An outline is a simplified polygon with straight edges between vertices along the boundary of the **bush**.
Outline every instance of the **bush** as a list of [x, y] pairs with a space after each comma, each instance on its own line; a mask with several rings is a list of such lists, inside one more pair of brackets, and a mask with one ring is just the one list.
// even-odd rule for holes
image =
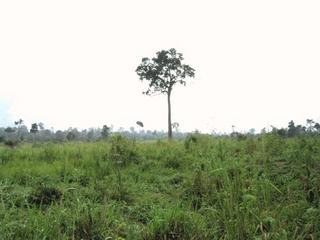
[[11, 148], [14, 148], [18, 146], [19, 142], [20, 141], [14, 140], [5, 140], [4, 143], [5, 145]]

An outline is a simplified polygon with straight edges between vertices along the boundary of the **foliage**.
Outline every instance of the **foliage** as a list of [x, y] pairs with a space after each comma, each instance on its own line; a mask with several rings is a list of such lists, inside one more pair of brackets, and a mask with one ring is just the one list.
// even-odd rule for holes
[[34, 123], [31, 125], [30, 132], [35, 134], [36, 133], [39, 131], [39, 127], [37, 123]]
[[[27, 127], [23, 124], [23, 120], [15, 121], [15, 127], [8, 127], [6, 128], [0, 127], [0, 143], [8, 142], [7, 146], [13, 146], [13, 147], [22, 142], [54, 142], [75, 141], [92, 142], [100, 140], [104, 138], [108, 139], [111, 135], [111, 131], [112, 127], [104, 126], [101, 128], [94, 128], [79, 130], [76, 128], [70, 128], [66, 130], [61, 130], [45, 129], [43, 123], [38, 123], [38, 130], [35, 134], [29, 131]], [[272, 130], [268, 132], [264, 129], [260, 134], [254, 134], [254, 130], [252, 129], [247, 133], [233, 132], [228, 135], [224, 134], [218, 134], [214, 133], [211, 135], [225, 137], [229, 136], [240, 141], [245, 141], [250, 138], [266, 134], [266, 133], [278, 136], [282, 138], [293, 138], [299, 136], [320, 136], [320, 124], [311, 119], [307, 119], [305, 125], [296, 124], [292, 121], [290, 121], [287, 128], [277, 128], [272, 126]], [[140, 131], [135, 131], [134, 127], [131, 127], [130, 130], [120, 129], [117, 131], [112, 131], [112, 134], [119, 134], [127, 138], [139, 140], [148, 140], [163, 139], [167, 138], [168, 132], [160, 131], [143, 130], [143, 124], [141, 121], [137, 121]], [[197, 135], [197, 132], [189, 133], [178, 131], [179, 124], [174, 121], [171, 125], [176, 131], [173, 137], [176, 139], [192, 138], [187, 135]], [[202, 141], [197, 145], [206, 145], [207, 141]]]
[[90, 142], [34, 143], [21, 143], [15, 148], [9, 148], [0, 144], [0, 239], [191, 239], [320, 239], [319, 207], [320, 203], [320, 139], [318, 135], [301, 135], [297, 137], [280, 136], [275, 132], [254, 136], [248, 136], [244, 139], [230, 136], [220, 136], [216, 137], [194, 133], [183, 141], [163, 141], [143, 142], [130, 140], [116, 134], [107, 141]]
[[157, 57], [151, 59], [147, 58], [143, 58], [141, 64], [137, 67], [136, 71], [139, 76], [141, 80], [147, 80], [149, 83], [149, 88], [143, 93], [149, 95], [158, 92], [167, 94], [171, 91], [173, 86], [177, 83], [184, 85], [186, 85], [186, 81], [184, 79], [187, 77], [194, 77], [194, 72], [195, 70], [188, 65], [182, 64], [183, 58], [182, 54], [177, 52], [174, 48], [167, 50], [163, 50], [156, 53]]
[[19, 141], [11, 139], [7, 139], [9, 140], [5, 140], [4, 143], [6, 146], [13, 148], [17, 146], [19, 142]]
[[103, 125], [103, 127], [101, 133], [102, 138], [103, 138], [105, 139], [109, 137], [110, 131], [110, 127], [106, 126], [108, 125]]

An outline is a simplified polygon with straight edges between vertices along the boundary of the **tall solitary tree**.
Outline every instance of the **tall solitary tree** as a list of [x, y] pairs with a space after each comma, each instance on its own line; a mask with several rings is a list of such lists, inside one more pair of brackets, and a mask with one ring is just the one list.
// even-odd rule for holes
[[185, 78], [189, 77], [192, 78], [195, 76], [195, 70], [188, 65], [181, 63], [184, 59], [182, 54], [177, 52], [175, 48], [172, 48], [168, 50], [163, 50], [156, 53], [156, 57], [151, 59], [147, 58], [143, 58], [141, 64], [137, 67], [136, 71], [141, 81], [145, 80], [148, 81], [148, 89], [142, 94], [151, 95], [156, 93], [167, 94], [168, 112], [168, 138], [171, 139], [172, 137], [171, 110], [171, 96], [172, 90], [174, 85], [179, 84], [186, 85]]

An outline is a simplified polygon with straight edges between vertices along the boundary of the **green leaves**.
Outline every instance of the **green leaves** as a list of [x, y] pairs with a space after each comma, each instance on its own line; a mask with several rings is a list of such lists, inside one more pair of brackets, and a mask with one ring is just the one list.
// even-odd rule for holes
[[167, 93], [171, 92], [173, 86], [177, 83], [184, 85], [186, 85], [186, 81], [184, 79], [188, 77], [194, 77], [195, 73], [194, 69], [188, 65], [181, 63], [184, 59], [181, 53], [177, 53], [176, 49], [172, 48], [168, 50], [163, 50], [156, 53], [156, 57], [151, 59], [147, 58], [143, 58], [141, 64], [137, 67], [136, 72], [141, 80], [147, 80], [149, 84], [148, 89], [142, 93], [149, 95], [158, 92], [163, 93]]

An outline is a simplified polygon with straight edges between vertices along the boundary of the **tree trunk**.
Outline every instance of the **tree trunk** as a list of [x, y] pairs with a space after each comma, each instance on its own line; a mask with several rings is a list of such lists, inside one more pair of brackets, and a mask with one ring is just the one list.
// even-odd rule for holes
[[168, 97], [168, 139], [171, 140], [172, 138], [172, 131], [171, 116], [171, 103], [170, 99], [171, 93], [171, 89], [169, 89], [167, 97]]

